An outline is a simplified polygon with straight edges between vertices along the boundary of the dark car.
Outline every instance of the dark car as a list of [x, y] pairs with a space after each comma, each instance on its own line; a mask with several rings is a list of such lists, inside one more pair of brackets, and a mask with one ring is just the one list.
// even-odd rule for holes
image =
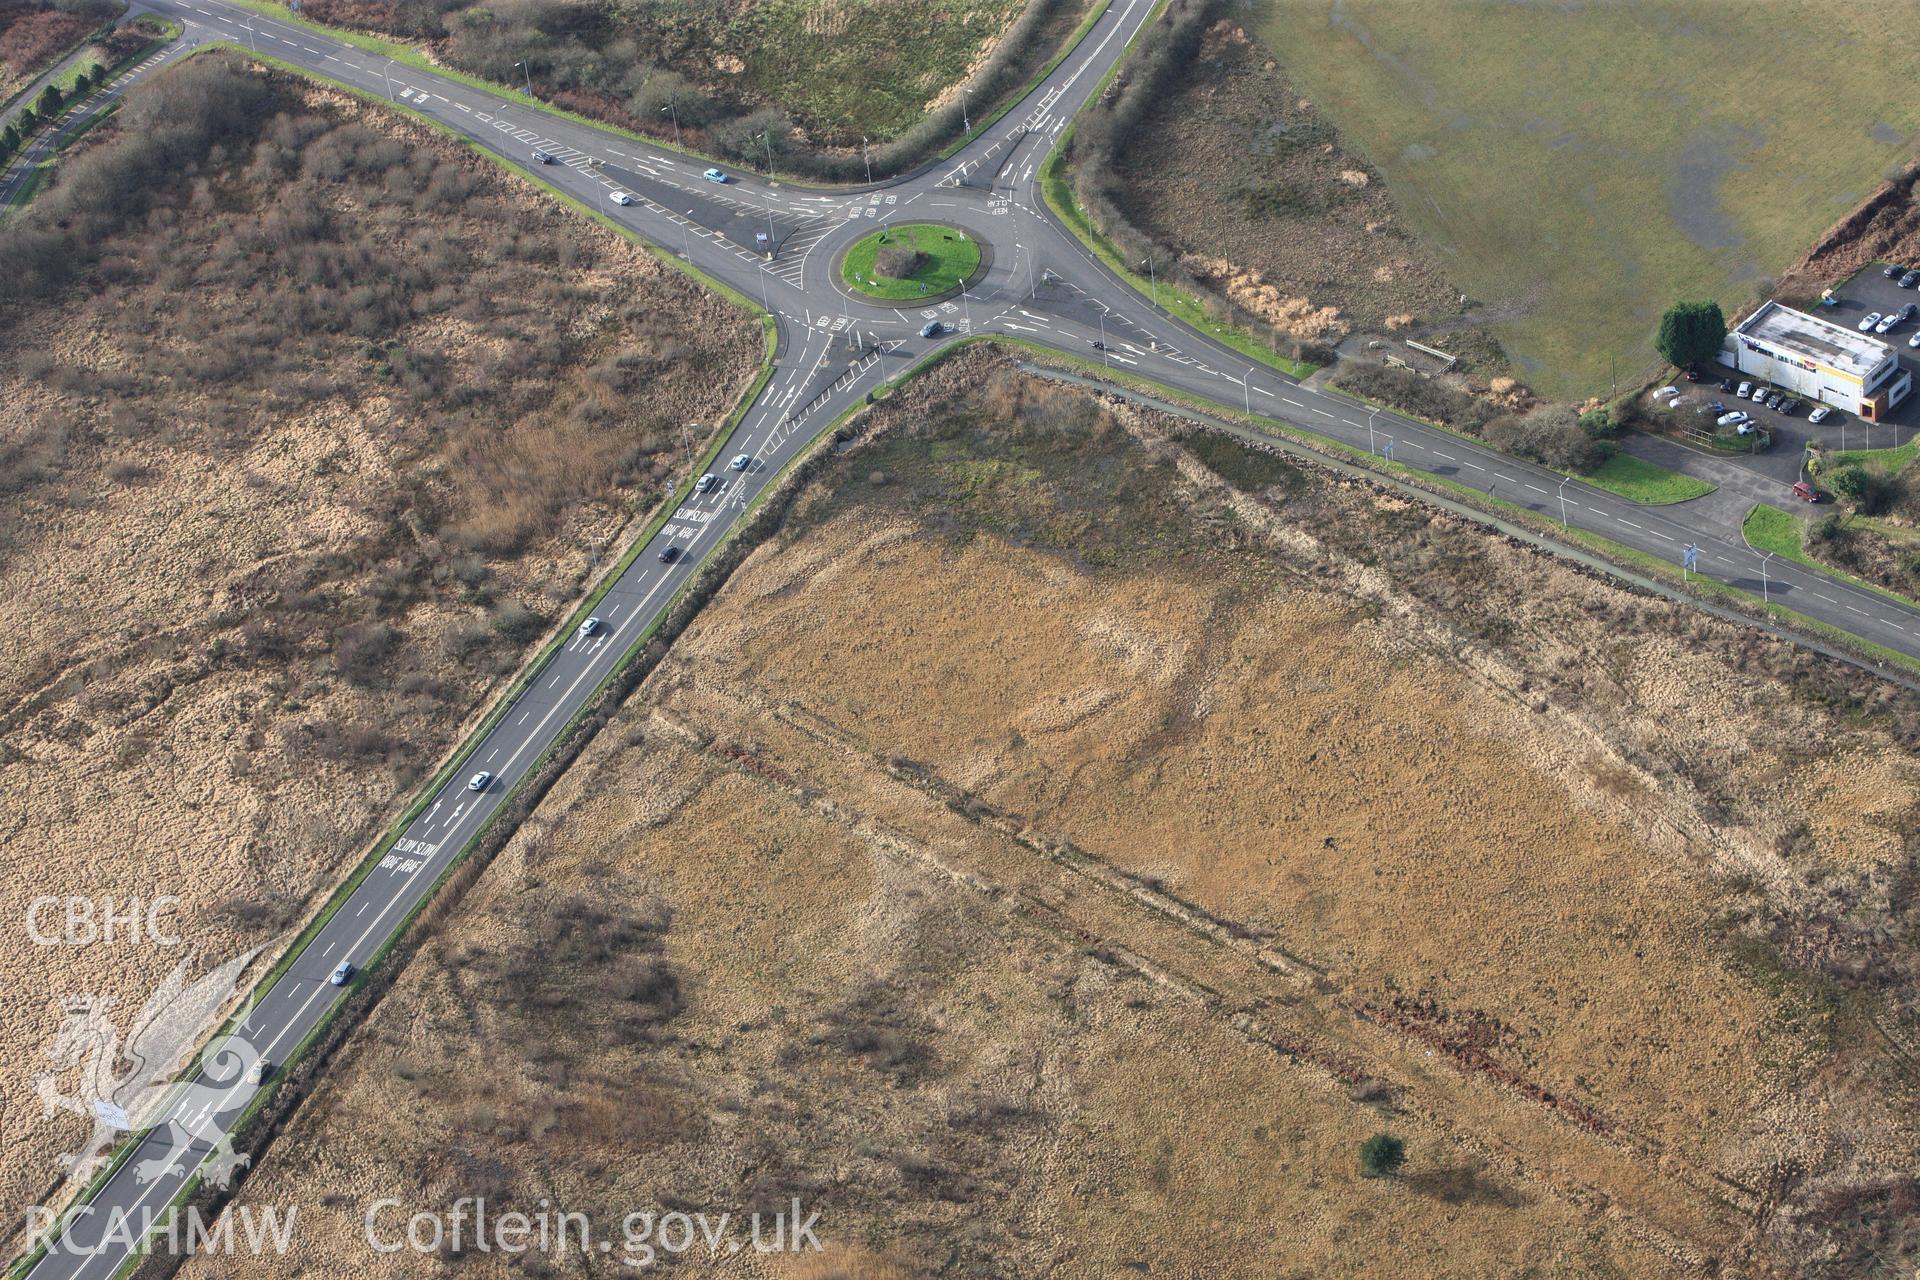
[[1906, 270], [1905, 268], [1896, 264], [1887, 266], [1883, 271], [1883, 276], [1888, 279], [1896, 279], [1902, 275]]
[[1724, 393], [1730, 393], [1734, 391], [1734, 383], [1731, 379], [1723, 378], [1718, 382], [1718, 389]]
[[556, 157], [546, 151], [536, 149], [531, 154], [534, 161], [539, 164], [546, 165], [552, 164], [556, 162]]
[[1904, 305], [1899, 313], [1901, 322], [1911, 321], [1920, 316], [1920, 304], [1910, 303]]
[[920, 336], [924, 338], [930, 338], [938, 336], [942, 331], [942, 323], [936, 319], [928, 322], [920, 329]]
[[1689, 368], [1684, 373], [1684, 377], [1686, 381], [1696, 383], [1702, 381], [1704, 376], [1698, 370]]
[[660, 551], [658, 559], [661, 563], [670, 564], [676, 561], [681, 553], [681, 549], [678, 545], [669, 544]]
[[1779, 412], [1784, 416], [1792, 416], [1798, 413], [1803, 406], [1802, 402], [1797, 399], [1790, 399], [1780, 406]]
[[1708, 406], [1709, 411], [1717, 415], [1728, 412], [1727, 406], [1721, 401], [1713, 401]]
[[1792, 487], [1793, 495], [1805, 502], [1816, 503], [1820, 502], [1820, 493], [1806, 481], [1796, 481]]
[[1784, 403], [1785, 399], [1784, 395], [1780, 391], [1775, 391], [1767, 397], [1765, 403], [1767, 408], [1777, 410]]
[[1920, 284], [1920, 271], [1910, 270], [1899, 277], [1896, 283], [1900, 288], [1913, 288], [1916, 284]]

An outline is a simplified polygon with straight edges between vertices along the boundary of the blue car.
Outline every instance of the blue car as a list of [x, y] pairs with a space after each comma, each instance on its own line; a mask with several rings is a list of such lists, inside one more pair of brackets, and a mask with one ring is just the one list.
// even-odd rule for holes
[[728, 174], [717, 168], [708, 168], [702, 175], [704, 179], [713, 182], [724, 184], [730, 181]]

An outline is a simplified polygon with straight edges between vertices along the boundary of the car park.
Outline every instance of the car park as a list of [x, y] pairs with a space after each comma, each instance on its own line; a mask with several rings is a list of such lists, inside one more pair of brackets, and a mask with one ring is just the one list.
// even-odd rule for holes
[[1767, 408], [1774, 410], [1778, 410], [1785, 400], [1784, 395], [1777, 390], [1770, 394], [1764, 402]]
[[579, 631], [582, 636], [592, 636], [599, 630], [602, 624], [601, 619], [597, 617], [589, 617], [580, 624]]
[[1865, 332], [1873, 329], [1882, 319], [1882, 313], [1876, 311], [1868, 313], [1859, 323], [1857, 327], [1859, 331]]
[[1805, 502], [1816, 503], [1820, 501], [1819, 491], [1806, 481], [1796, 481], [1792, 487], [1793, 495]]
[[704, 494], [713, 490], [718, 482], [717, 477], [711, 473], [702, 475], [697, 481], [695, 487], [697, 493]]
[[614, 190], [609, 195], [609, 199], [615, 203], [624, 206], [631, 206], [634, 202], [634, 197], [623, 190]]
[[937, 336], [942, 330], [942, 323], [937, 320], [930, 320], [919, 331], [921, 338], [931, 338]]
[[748, 455], [743, 453], [734, 456], [729, 463], [729, 469], [738, 472], [746, 471], [751, 464], [752, 458]]
[[1808, 422], [1813, 425], [1818, 425], [1826, 421], [1833, 411], [1828, 406], [1822, 405], [1814, 410], [1809, 416]]
[[708, 168], [703, 173], [703, 178], [708, 181], [723, 184], [730, 182], [729, 175], [717, 168]]
[[678, 545], [669, 544], [660, 551], [658, 558], [661, 563], [670, 564], [676, 561], [682, 552]]
[[489, 771], [481, 771], [471, 777], [468, 784], [468, 790], [475, 792], [484, 792], [493, 778]]
[[555, 163], [556, 158], [552, 154], [542, 150], [537, 149], [531, 152], [532, 159], [538, 164], [547, 165]]
[[355, 971], [354, 965], [350, 961], [342, 960], [332, 971], [328, 980], [331, 985], [338, 986], [344, 986], [352, 977]]
[[1916, 284], [1920, 284], [1920, 271], [1910, 270], [1900, 276], [1896, 283], [1900, 288], [1913, 288]]

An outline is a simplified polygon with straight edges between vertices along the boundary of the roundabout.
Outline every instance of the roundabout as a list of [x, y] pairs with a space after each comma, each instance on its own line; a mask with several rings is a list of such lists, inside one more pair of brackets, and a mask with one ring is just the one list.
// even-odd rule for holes
[[891, 303], [921, 303], [941, 300], [955, 293], [979, 276], [984, 262], [991, 261], [978, 238], [958, 227], [930, 221], [884, 227], [853, 242], [840, 257], [838, 272], [842, 286], [856, 297]]

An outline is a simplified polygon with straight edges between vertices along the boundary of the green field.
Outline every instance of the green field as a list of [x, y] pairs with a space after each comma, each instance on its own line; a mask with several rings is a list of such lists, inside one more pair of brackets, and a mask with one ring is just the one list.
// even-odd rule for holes
[[1496, 328], [1522, 379], [1554, 398], [1607, 393], [1616, 369], [1622, 386], [1655, 365], [1650, 336], [1660, 311], [1675, 298], [1708, 297], [1735, 305], [1795, 260], [1821, 232], [1912, 154], [1920, 122], [1920, 96], [1903, 90], [1920, 72], [1914, 5], [1830, 0], [1591, 0], [1583, 4], [1466, 0], [1262, 0], [1253, 24], [1305, 92], [1384, 173], [1404, 215], [1475, 304], [1501, 316]]
[[[895, 301], [937, 297], [957, 287], [978, 269], [981, 257], [980, 246], [961, 231], [935, 224], [906, 224], [874, 232], [851, 245], [843, 261], [842, 274], [848, 287], [873, 298]], [[881, 249], [898, 246], [924, 254], [924, 261], [912, 274], [899, 279], [876, 274], [875, 263]]]
[[1665, 505], [1691, 500], [1712, 492], [1715, 486], [1711, 483], [1623, 453], [1616, 453], [1598, 468], [1580, 478], [1587, 482], [1645, 505]]

